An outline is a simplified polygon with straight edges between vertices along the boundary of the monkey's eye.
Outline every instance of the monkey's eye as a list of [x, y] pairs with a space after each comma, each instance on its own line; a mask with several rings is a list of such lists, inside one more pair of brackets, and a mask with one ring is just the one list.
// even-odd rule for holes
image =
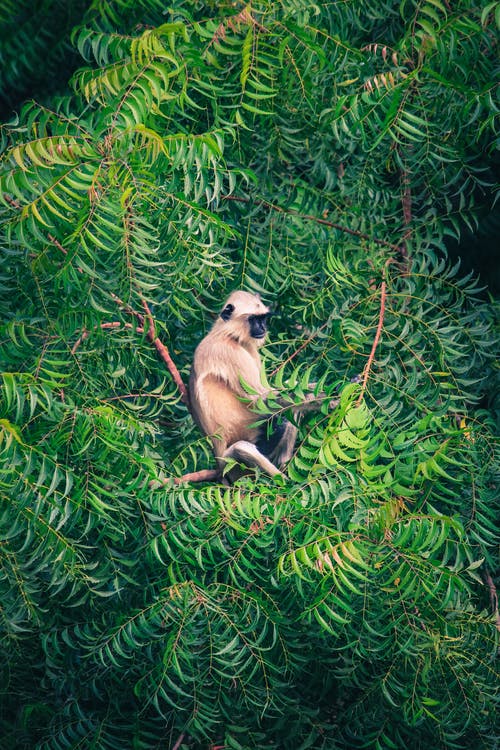
[[248, 315], [248, 319], [251, 324], [253, 321], [257, 321], [257, 322], [261, 321], [265, 323], [269, 317], [274, 313], [270, 312], [267, 312], [263, 314]]

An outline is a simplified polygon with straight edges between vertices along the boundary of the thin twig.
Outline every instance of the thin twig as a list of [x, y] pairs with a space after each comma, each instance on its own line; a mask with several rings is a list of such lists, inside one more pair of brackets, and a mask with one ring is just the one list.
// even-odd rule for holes
[[406, 258], [408, 257], [408, 251], [407, 242], [411, 235], [411, 230], [410, 226], [412, 219], [412, 199], [411, 186], [408, 171], [404, 170], [401, 175], [401, 183], [403, 190], [402, 197], [403, 221], [406, 228], [404, 232], [400, 248], [401, 255]]
[[[57, 239], [56, 237], [49, 233], [47, 233], [47, 237], [50, 242], [59, 250], [65, 255], [67, 255], [67, 251]], [[19, 210], [22, 208], [21, 203], [4, 192], [3, 196], [7, 203], [13, 207]]]
[[315, 339], [319, 332], [323, 330], [330, 322], [328, 319], [325, 323], [318, 328], [290, 355], [285, 360], [281, 362], [279, 366], [274, 369], [269, 375], [274, 376], [284, 367], [291, 361], [304, 349]]
[[132, 315], [137, 318], [141, 325], [144, 325], [144, 316], [140, 313], [132, 308], [128, 303], [126, 303], [113, 293], [110, 294], [111, 298], [121, 307], [128, 313]]
[[500, 632], [500, 616], [498, 608], [498, 597], [496, 587], [494, 582], [490, 573], [486, 570], [484, 574], [485, 581], [489, 589], [491, 607], [492, 611], [495, 616], [495, 622], [497, 630]]
[[3, 197], [8, 204], [17, 209], [21, 209], [22, 206], [21, 206], [20, 202], [15, 199], [9, 195], [5, 193], [4, 192]]
[[185, 734], [183, 731], [175, 743], [172, 748], [172, 750], [178, 750], [184, 739], [185, 735]]
[[[123, 323], [120, 321], [114, 321], [112, 322], [106, 322], [102, 323], [94, 329], [113, 329], [123, 327], [131, 329], [135, 328], [129, 323]], [[89, 337], [90, 333], [86, 330], [84, 330], [80, 337], [76, 341], [71, 350], [71, 354], [74, 355], [81, 344], [84, 341]], [[140, 326], [135, 329], [138, 333], [143, 333], [143, 330]]]
[[[385, 247], [388, 247], [398, 252], [402, 251], [400, 246], [371, 236], [358, 230], [351, 229], [347, 227], [313, 215], [303, 214], [293, 209], [288, 209], [263, 199], [256, 199], [253, 204], [260, 206], [264, 206], [277, 212], [298, 217], [310, 221], [317, 223], [366, 240]], [[228, 195], [223, 195], [222, 199], [243, 203], [250, 203], [251, 199], [238, 196]]]
[[[146, 317], [132, 308], [121, 300], [116, 295], [112, 295], [113, 299], [130, 314], [136, 318], [140, 325], [135, 328], [137, 332], [142, 334], [145, 330], [148, 338], [155, 347], [162, 360], [166, 365], [181, 395], [181, 399], [185, 404], [189, 406], [189, 402], [188, 391], [176, 366], [171, 357], [167, 348], [155, 334], [155, 326], [153, 317], [150, 308], [145, 300], [141, 299], [143, 305], [146, 311]], [[119, 321], [101, 323], [97, 328], [108, 329], [123, 327], [130, 329], [134, 329], [131, 323], [123, 323]], [[76, 342], [72, 348], [71, 353], [74, 354], [80, 345], [89, 335], [89, 331], [84, 331]], [[146, 319], [148, 324], [147, 331], [145, 324]]]
[[381, 295], [379, 317], [377, 329], [370, 354], [363, 371], [361, 391], [355, 406], [359, 406], [363, 398], [367, 385], [368, 379], [375, 355], [376, 349], [380, 340], [384, 319], [386, 295], [386, 282], [382, 280], [381, 289]]
[[155, 347], [158, 353], [164, 362], [180, 392], [182, 401], [189, 406], [189, 398], [187, 389], [177, 368], [165, 346], [155, 334], [155, 326], [153, 317], [150, 308], [145, 300], [141, 299], [143, 305], [146, 312], [146, 316], [148, 323], [148, 328], [146, 334]]
[[47, 236], [48, 238], [57, 249], [65, 255], [67, 255], [67, 251], [57, 239], [57, 238], [52, 235], [52, 234], [48, 233]]

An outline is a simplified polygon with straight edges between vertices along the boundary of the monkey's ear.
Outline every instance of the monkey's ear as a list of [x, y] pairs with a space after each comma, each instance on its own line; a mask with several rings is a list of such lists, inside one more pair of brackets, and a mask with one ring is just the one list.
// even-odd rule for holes
[[235, 308], [233, 304], [228, 304], [221, 313], [220, 315], [221, 317], [224, 321], [228, 321], [230, 319], [233, 312]]

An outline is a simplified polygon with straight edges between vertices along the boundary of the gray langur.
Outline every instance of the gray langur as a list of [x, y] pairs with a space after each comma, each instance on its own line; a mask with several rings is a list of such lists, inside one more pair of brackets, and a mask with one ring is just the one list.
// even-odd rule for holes
[[[258, 467], [271, 476], [283, 474], [279, 467], [288, 461], [293, 454], [297, 433], [297, 427], [285, 419], [280, 420], [270, 413], [267, 425], [254, 426], [260, 416], [252, 408], [252, 402], [272, 396], [275, 401], [277, 394], [265, 383], [259, 349], [265, 341], [270, 310], [257, 295], [237, 290], [230, 295], [212, 328], [196, 348], [189, 383], [189, 395], [192, 414], [201, 429], [211, 439], [220, 475], [229, 458], [250, 467]], [[292, 412], [298, 413], [319, 407], [310, 403], [292, 407]]]

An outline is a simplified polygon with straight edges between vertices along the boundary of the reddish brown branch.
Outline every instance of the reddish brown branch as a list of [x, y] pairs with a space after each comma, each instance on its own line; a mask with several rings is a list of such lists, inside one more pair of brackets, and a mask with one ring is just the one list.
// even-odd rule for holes
[[[264, 206], [277, 212], [298, 217], [305, 220], [312, 221], [318, 224], [324, 225], [350, 235], [355, 236], [385, 247], [388, 247], [398, 252], [401, 250], [400, 246], [394, 244], [371, 236], [358, 230], [354, 230], [323, 218], [307, 214], [302, 214], [293, 209], [287, 209], [270, 202], [263, 199], [259, 199], [253, 202], [259, 206]], [[243, 203], [250, 203], [250, 199], [242, 197], [230, 195], [223, 195], [222, 199]]]
[[13, 207], [17, 209], [21, 209], [21, 205], [19, 201], [18, 201], [12, 197], [5, 193], [4, 192], [3, 196], [6, 202]]
[[[181, 400], [187, 405], [189, 405], [188, 393], [187, 389], [177, 368], [171, 357], [167, 348], [155, 334], [155, 326], [153, 317], [150, 309], [145, 300], [141, 300], [146, 312], [146, 317], [140, 313], [134, 310], [115, 295], [112, 295], [113, 299], [130, 314], [136, 317], [140, 325], [134, 329], [139, 333], [143, 333], [146, 329], [146, 334], [151, 343], [154, 345], [161, 358], [166, 365], [181, 395]], [[102, 323], [98, 326], [102, 329], [109, 329], [123, 327], [133, 329], [132, 324], [115, 321]], [[84, 331], [76, 342], [72, 348], [71, 353], [74, 354], [80, 345], [89, 335], [89, 331]], [[145, 323], [147, 319], [147, 330]]]
[[142, 327], [144, 324], [144, 317], [142, 314], [135, 310], [129, 305], [123, 301], [115, 294], [111, 293], [111, 296], [114, 301], [129, 314], [137, 318]]
[[178, 750], [184, 739], [185, 735], [184, 731], [183, 733], [181, 733], [174, 745], [173, 744], [172, 750]]
[[366, 364], [364, 368], [361, 387], [361, 391], [355, 406], [359, 406], [365, 393], [370, 372], [374, 359], [376, 350], [380, 339], [384, 321], [386, 294], [386, 283], [384, 280], [381, 285], [381, 295], [379, 317], [377, 329], [370, 354]]
[[49, 233], [47, 236], [50, 241], [51, 241], [53, 245], [65, 255], [67, 255], [67, 251], [57, 239], [53, 235]]
[[164, 362], [181, 394], [181, 400], [187, 405], [189, 405], [188, 391], [175, 364], [172, 359], [168, 351], [168, 350], [157, 336], [152, 342], [161, 358]]
[[[105, 322], [96, 327], [104, 330], [107, 329], [113, 329], [123, 327], [132, 329], [134, 327], [129, 323], [123, 323], [119, 321], [115, 321], [111, 322]], [[89, 331], [84, 330], [80, 337], [76, 341], [71, 350], [71, 354], [75, 354], [75, 353], [83, 341], [85, 341], [90, 335]], [[143, 329], [139, 328], [135, 328], [139, 333], [143, 333]]]
[[177, 486], [186, 482], [210, 482], [220, 478], [220, 472], [216, 469], [202, 469], [197, 471], [187, 473], [179, 477], [169, 477], [161, 479], [155, 479], [150, 481], [149, 484], [150, 489], [158, 489], [163, 486], [169, 485], [172, 481]]
[[155, 334], [155, 326], [151, 311], [146, 301], [142, 299], [142, 303], [145, 309], [148, 323], [148, 328], [146, 334], [156, 349], [161, 358], [164, 362], [180, 392], [182, 401], [189, 406], [189, 398], [187, 389], [177, 368], [165, 346]]
[[498, 597], [496, 587], [491, 575], [489, 571], [485, 571], [484, 576], [486, 584], [489, 590], [491, 607], [492, 611], [495, 616], [495, 622], [497, 630], [500, 632], [500, 616], [498, 608]]

